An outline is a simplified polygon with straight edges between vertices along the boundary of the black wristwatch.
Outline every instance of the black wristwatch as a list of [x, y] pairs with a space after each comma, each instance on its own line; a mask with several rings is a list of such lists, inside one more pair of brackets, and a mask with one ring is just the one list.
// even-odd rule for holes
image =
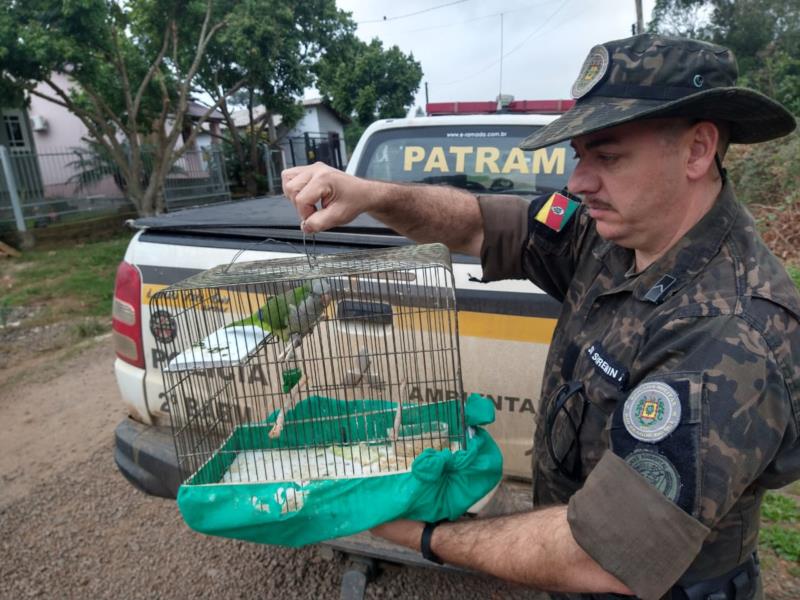
[[433, 532], [436, 527], [445, 520], [434, 522], [426, 522], [425, 526], [422, 533], [420, 547], [422, 556], [427, 560], [439, 564], [444, 564], [440, 557], [433, 552], [430, 545]]

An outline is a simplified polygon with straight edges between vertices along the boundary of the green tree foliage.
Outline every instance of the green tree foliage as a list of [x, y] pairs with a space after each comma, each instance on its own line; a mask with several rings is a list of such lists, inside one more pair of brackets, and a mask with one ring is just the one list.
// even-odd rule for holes
[[796, 114], [800, 114], [800, 0], [657, 0], [648, 29], [662, 33], [709, 40], [731, 48], [736, 55], [740, 72], [740, 84], [755, 88], [776, 99]]
[[413, 102], [415, 93], [418, 89], [422, 76], [421, 64], [413, 59], [413, 54], [405, 55], [396, 45], [384, 50], [382, 42], [376, 38], [367, 44], [352, 35], [341, 40], [335, 48], [320, 60], [316, 68], [318, 76], [317, 87], [337, 111], [354, 119], [355, 124], [363, 128], [379, 118], [403, 117]]
[[[219, 109], [228, 125], [228, 140], [241, 166], [247, 187], [254, 191], [263, 144], [278, 142], [272, 115], [280, 114], [284, 125], [291, 127], [303, 113], [296, 99], [314, 81], [311, 67], [329, 47], [352, 33], [354, 25], [348, 14], [338, 10], [332, 0], [53, 0], [0, 0], [0, 103], [7, 106], [19, 105], [29, 96], [40, 96], [67, 108], [83, 122], [104, 157], [110, 158], [119, 169], [119, 178], [126, 182], [125, 192], [143, 216], [164, 211], [163, 183], [172, 166], [193, 143], [214, 110]], [[190, 118], [187, 111], [193, 96], [212, 97], [211, 105], [203, 115]], [[242, 133], [234, 126], [231, 114], [237, 108], [249, 109], [249, 124]], [[63, 74], [68, 76], [71, 85], [63, 85]], [[263, 106], [266, 112], [254, 110]]]
[[[250, 193], [255, 193], [262, 164], [263, 144], [275, 146], [279, 140], [273, 117], [280, 114], [283, 131], [287, 131], [302, 117], [302, 106], [297, 101], [305, 89], [314, 83], [312, 67], [327, 49], [352, 32], [355, 26], [348, 14], [336, 9], [335, 0], [227, 0], [218, 3], [227, 14], [227, 25], [210, 43], [206, 59], [200, 68], [196, 84], [219, 105], [227, 126], [226, 141], [239, 167], [242, 182]], [[246, 109], [248, 117], [246, 127], [237, 129], [232, 118], [233, 110]], [[240, 91], [232, 96], [226, 91], [238, 85]]]
[[[195, 78], [210, 41], [226, 24], [226, 15], [215, 9], [213, 0], [133, 0], [124, 3], [108, 0], [0, 0], [0, 101], [4, 105], [18, 105], [27, 96], [38, 96], [68, 109], [83, 122], [92, 137], [115, 163], [127, 184], [126, 193], [141, 215], [147, 215], [164, 210], [163, 183], [172, 166], [191, 145], [212, 112], [212, 106], [200, 117], [190, 118], [187, 113]], [[183, 35], [179, 23], [194, 22], [192, 33]], [[176, 149], [177, 140], [184, 135], [184, 145]], [[143, 173], [147, 162], [151, 164], [148, 176]], [[233, 93], [237, 87], [235, 83], [226, 93]], [[65, 74], [70, 84], [62, 83]]]

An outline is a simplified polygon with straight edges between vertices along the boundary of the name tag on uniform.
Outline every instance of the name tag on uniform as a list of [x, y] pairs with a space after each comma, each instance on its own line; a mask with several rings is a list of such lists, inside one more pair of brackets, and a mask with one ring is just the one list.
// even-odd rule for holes
[[604, 378], [613, 383], [621, 390], [627, 385], [629, 374], [628, 370], [621, 365], [608, 354], [600, 342], [594, 342], [586, 351], [593, 364], [595, 371]]

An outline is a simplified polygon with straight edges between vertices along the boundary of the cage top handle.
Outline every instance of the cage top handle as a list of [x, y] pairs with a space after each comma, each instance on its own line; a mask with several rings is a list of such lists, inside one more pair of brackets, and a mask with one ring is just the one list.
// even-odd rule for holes
[[[262, 244], [269, 242], [279, 244], [284, 244], [290, 247], [293, 252], [300, 254], [300, 250], [292, 243], [284, 240], [278, 240], [268, 237], [257, 241], [247, 244], [238, 250], [222, 272], [227, 273], [231, 267], [245, 251], [250, 250]], [[305, 250], [305, 233], [303, 239]]]
[[316, 249], [316, 241], [314, 233], [311, 234], [311, 251], [309, 251], [306, 241], [307, 238], [304, 226], [304, 221], [302, 221], [300, 225], [303, 236], [303, 249], [309, 264], [309, 268], [313, 269], [317, 268], [318, 260]]

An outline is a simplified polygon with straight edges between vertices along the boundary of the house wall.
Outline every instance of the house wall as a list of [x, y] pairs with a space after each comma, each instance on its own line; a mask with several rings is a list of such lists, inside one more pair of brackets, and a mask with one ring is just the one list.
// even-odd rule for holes
[[[77, 117], [61, 106], [38, 97], [30, 96], [29, 117], [42, 116], [47, 120], [48, 126], [46, 131], [32, 132], [33, 139], [46, 196], [68, 196], [80, 193], [89, 195], [110, 196], [117, 196], [122, 194], [112, 177], [108, 176], [81, 190], [76, 190], [74, 184], [68, 183], [76, 174], [75, 167], [69, 163], [75, 162], [76, 156], [72, 151], [73, 148], [86, 146], [81, 139], [89, 136], [88, 130]], [[207, 177], [207, 165], [200, 150], [213, 142], [209, 134], [200, 134], [196, 140], [195, 147], [181, 158], [175, 170], [169, 177]], [[54, 73], [52, 77], [54, 83], [66, 91], [74, 86], [66, 75]], [[36, 89], [47, 95], [53, 95], [52, 90], [45, 84], [39, 84]], [[175, 146], [179, 149], [183, 144], [183, 139], [180, 135]], [[172, 128], [173, 122], [168, 119], [167, 128]]]
[[287, 135], [287, 137], [302, 137], [305, 132], [317, 132], [321, 131], [319, 127], [318, 108], [316, 105], [311, 107], [305, 107], [304, 115]]
[[[81, 196], [121, 197], [122, 193], [111, 176], [102, 177], [91, 184], [80, 188], [75, 181], [77, 173], [74, 163], [78, 158], [72, 149], [86, 147], [83, 138], [89, 136], [88, 130], [79, 119], [64, 107], [31, 94], [28, 112], [30, 119], [41, 115], [47, 122], [47, 129], [42, 131], [32, 131], [45, 198], [69, 198]], [[67, 92], [75, 86], [66, 75], [54, 72], [51, 76], [54, 83]], [[44, 83], [39, 83], [36, 88], [41, 93], [54, 96], [52, 89]]]
[[197, 135], [195, 141], [195, 145], [198, 151], [208, 148], [215, 143], [215, 139], [211, 135], [207, 133], [201, 133]]
[[[88, 131], [81, 121], [64, 107], [35, 96], [30, 96], [29, 117], [42, 116], [47, 120], [48, 126], [46, 131], [33, 131], [33, 137], [37, 154], [68, 152], [70, 148], [84, 145], [80, 139], [88, 135]], [[71, 89], [73, 85], [65, 75], [53, 73], [52, 79], [58, 86], [65, 90]], [[52, 90], [45, 83], [39, 83], [36, 89], [44, 94], [53, 95]]]
[[319, 106], [318, 116], [320, 127], [319, 131], [326, 133], [330, 132], [334, 132], [338, 133], [340, 140], [340, 148], [343, 164], [347, 165], [348, 157], [344, 137], [344, 128], [343, 124], [339, 119], [327, 106]]
[[330, 109], [323, 105], [317, 108], [319, 127], [318, 131], [325, 133], [332, 132], [337, 132], [342, 138], [344, 134], [344, 128], [341, 122]]
[[284, 155], [285, 164], [292, 164], [286, 138], [293, 138], [295, 164], [305, 164], [304, 147], [302, 141], [304, 133], [319, 134], [338, 133], [340, 140], [340, 151], [343, 165], [347, 165], [348, 157], [344, 139], [344, 126], [337, 116], [325, 105], [320, 104], [305, 107], [305, 113], [303, 117], [288, 134], [281, 145]]

